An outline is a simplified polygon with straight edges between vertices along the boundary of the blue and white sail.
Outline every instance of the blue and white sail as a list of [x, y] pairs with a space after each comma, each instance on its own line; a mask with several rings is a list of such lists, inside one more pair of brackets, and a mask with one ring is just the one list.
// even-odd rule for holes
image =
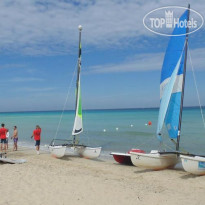
[[[165, 124], [170, 138], [173, 139], [177, 138], [178, 134], [179, 120], [181, 101], [182, 90], [184, 70], [184, 63], [185, 47], [186, 35], [182, 35], [180, 36], [171, 36], [165, 55], [161, 73], [160, 88], [160, 109], [159, 113], [157, 131], [158, 138], [161, 142], [161, 136], [160, 134], [164, 124]], [[186, 34], [186, 27], [176, 27], [173, 32], [174, 35]], [[188, 19], [189, 13], [187, 9], [182, 15], [178, 21], [183, 21]]]

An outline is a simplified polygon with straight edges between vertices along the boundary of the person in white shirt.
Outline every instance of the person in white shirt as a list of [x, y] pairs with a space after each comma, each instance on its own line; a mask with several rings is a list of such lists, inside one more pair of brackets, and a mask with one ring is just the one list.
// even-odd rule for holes
[[6, 148], [8, 151], [8, 145], [9, 133], [9, 128], [6, 134]]

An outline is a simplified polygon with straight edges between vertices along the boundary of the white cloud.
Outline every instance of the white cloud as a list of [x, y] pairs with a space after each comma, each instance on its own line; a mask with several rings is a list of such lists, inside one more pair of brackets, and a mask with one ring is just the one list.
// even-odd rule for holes
[[28, 77], [30, 78], [26, 77], [27, 78], [20, 77], [16, 77], [8, 80], [11, 82], [29, 82], [40, 81], [44, 81], [44, 79], [40, 78], [34, 78]]
[[56, 90], [56, 88], [52, 87], [45, 87], [41, 88], [29, 87], [24, 87], [22, 88], [20, 87], [16, 89], [16, 91], [27, 92], [42, 92], [40, 93], [45, 92], [47, 92]]
[[21, 68], [25, 68], [25, 65], [21, 64], [2, 64], [1, 66], [0, 64], [0, 69], [12, 69]]
[[146, 54], [141, 54], [137, 55], [130, 59], [118, 64], [108, 65], [100, 65], [94, 66], [89, 69], [89, 72], [94, 73], [104, 73], [123, 72], [132, 72], [141, 71], [158, 70], [161, 68], [163, 59], [163, 53], [148, 53]]
[[[84, 44], [99, 47], [120, 46], [130, 42], [132, 38], [138, 39], [144, 36], [153, 36], [153, 34], [145, 29], [142, 23], [142, 20], [145, 14], [151, 10], [158, 7], [170, 5], [170, 1], [149, 1], [107, 0], [100, 1], [94, 0], [86, 0], [82, 1], [76, 0], [71, 1], [55, 0], [9, 0], [5, 1], [0, 1], [0, 20], [0, 31], [0, 49], [9, 52], [20, 52], [28, 55], [47, 54], [45, 55], [64, 53], [72, 49], [73, 46], [77, 44], [78, 36], [77, 26], [82, 23], [83, 27], [83, 38]], [[202, 13], [205, 9], [204, 1], [201, 0], [197, 1], [192, 0], [191, 3], [192, 8]], [[173, 0], [171, 5], [179, 5], [178, 0]], [[183, 1], [180, 5], [185, 6]]]
[[[159, 70], [162, 68], [163, 60], [165, 53], [144, 53], [136, 55], [135, 56], [124, 61], [122, 63], [105, 65], [98, 65], [88, 68], [88, 73], [100, 73], [129, 72], [139, 72], [155, 70]], [[193, 65], [195, 69], [200, 70], [205, 70], [204, 60], [205, 54], [205, 48], [198, 48], [200, 49], [196, 49], [190, 50], [190, 53]], [[187, 66], [190, 70], [190, 59], [188, 54], [187, 59]]]
[[[205, 62], [204, 64], [205, 60], [204, 61], [205, 57], [205, 48], [200, 48], [196, 49], [188, 50], [187, 60], [188, 68], [191, 69], [191, 62], [192, 62], [194, 69], [198, 70], [202, 71], [200, 70], [205, 70]], [[191, 56], [191, 60], [190, 62], [190, 58]], [[190, 56], [189, 54], [190, 52]]]

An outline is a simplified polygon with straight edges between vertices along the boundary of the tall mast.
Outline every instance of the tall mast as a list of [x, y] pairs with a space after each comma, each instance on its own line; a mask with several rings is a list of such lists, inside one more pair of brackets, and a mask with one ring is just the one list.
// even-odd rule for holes
[[79, 44], [78, 59], [78, 66], [77, 73], [76, 88], [76, 98], [75, 111], [77, 108], [78, 96], [79, 88], [78, 90], [79, 85], [79, 81], [81, 68], [81, 36], [82, 26], [80, 25], [78, 26], [79, 32]]
[[[182, 115], [183, 107], [184, 93], [185, 83], [186, 69], [187, 55], [188, 39], [188, 34], [189, 30], [188, 23], [187, 24], [186, 33], [185, 48], [184, 66], [183, 80], [182, 85], [182, 91], [181, 100], [180, 111], [179, 120], [178, 131], [177, 142], [176, 147], [176, 151], [179, 151], [179, 146], [181, 131]], [[187, 22], [189, 21], [190, 9], [190, 4], [188, 4], [188, 11]]]

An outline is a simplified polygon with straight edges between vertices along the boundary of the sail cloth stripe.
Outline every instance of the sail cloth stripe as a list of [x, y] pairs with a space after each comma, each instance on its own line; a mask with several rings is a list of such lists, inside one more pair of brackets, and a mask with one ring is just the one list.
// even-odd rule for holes
[[[172, 92], [173, 93], [181, 92], [182, 90], [182, 84], [183, 78], [183, 74], [179, 75], [177, 75], [176, 78], [174, 86]], [[160, 87], [160, 99], [162, 98], [163, 92], [164, 89], [167, 84], [170, 80], [170, 78], [165, 79], [161, 84]]]
[[[186, 35], [180, 36], [171, 36], [165, 55], [161, 73], [160, 88], [160, 99], [161, 97], [160, 105], [160, 109], [158, 118], [157, 135], [158, 139], [162, 142], [162, 138], [160, 134], [164, 123], [165, 123], [168, 133], [170, 138], [173, 139], [177, 138], [178, 127], [179, 121], [179, 117], [181, 101], [182, 87], [183, 81], [184, 67], [185, 45]], [[186, 26], [182, 27], [177, 27], [173, 30], [172, 35], [186, 34]], [[186, 10], [180, 18], [180, 22], [181, 21], [187, 20], [188, 14], [188, 10]]]
[[75, 135], [81, 132], [82, 130], [82, 128], [78, 130], [73, 131], [75, 132]]

